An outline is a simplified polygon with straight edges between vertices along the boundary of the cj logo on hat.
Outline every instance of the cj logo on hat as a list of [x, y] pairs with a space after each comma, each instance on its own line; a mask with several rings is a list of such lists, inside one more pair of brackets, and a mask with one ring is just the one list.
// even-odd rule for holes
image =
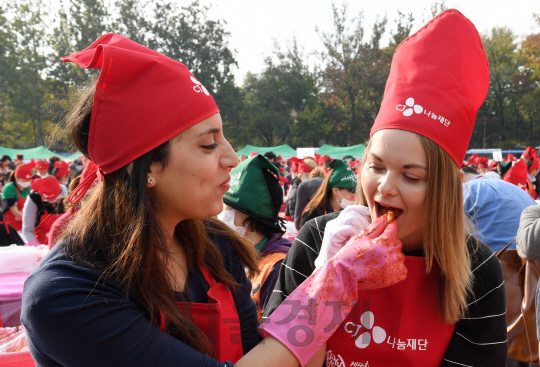
[[415, 105], [415, 103], [414, 98], [410, 97], [412, 98], [408, 98], [405, 104], [406, 105], [399, 105], [395, 108], [398, 110], [403, 111], [403, 115], [407, 117], [412, 115], [413, 114], [413, 110], [418, 114], [419, 114], [423, 112], [423, 107], [419, 105]]
[[421, 106], [415, 103], [414, 98], [411, 97], [406, 100], [405, 105], [399, 104], [396, 106], [396, 110], [402, 111], [404, 116], [408, 117], [412, 115], [414, 111], [417, 114], [423, 114], [430, 118], [434, 120], [439, 120], [445, 127], [449, 127], [450, 121], [442, 116], [434, 113], [425, 109]]
[[196, 85], [192, 88], [198, 93], [202, 92], [201, 91], [208, 96], [210, 95], [208, 91], [197, 79], [192, 76], [190, 76], [190, 78], [195, 84]]

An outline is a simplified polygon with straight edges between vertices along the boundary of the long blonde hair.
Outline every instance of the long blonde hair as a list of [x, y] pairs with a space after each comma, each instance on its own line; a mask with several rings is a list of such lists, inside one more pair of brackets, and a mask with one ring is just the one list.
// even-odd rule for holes
[[[435, 261], [438, 265], [440, 274], [439, 293], [439, 312], [446, 323], [454, 323], [464, 316], [467, 310], [467, 295], [471, 291], [473, 277], [467, 241], [470, 225], [464, 213], [462, 186], [460, 172], [452, 158], [438, 145], [429, 139], [419, 135], [422, 144], [427, 157], [428, 173], [428, 186], [423, 228], [423, 247], [425, 255], [426, 273], [430, 272]], [[358, 179], [357, 199], [358, 204], [368, 206], [361, 185], [361, 179]], [[371, 142], [368, 142], [362, 161], [363, 168], [371, 147]]]

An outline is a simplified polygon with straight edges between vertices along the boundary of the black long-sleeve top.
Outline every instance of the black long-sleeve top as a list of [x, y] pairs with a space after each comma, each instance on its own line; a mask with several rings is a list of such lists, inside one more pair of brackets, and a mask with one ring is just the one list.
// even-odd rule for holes
[[[21, 320], [27, 331], [30, 350], [37, 366], [111, 367], [124, 366], [136, 367], [185, 366], [217, 367], [232, 366], [231, 362], [221, 363], [162, 331], [151, 323], [147, 315], [135, 301], [126, 296], [125, 291], [111, 280], [101, 277], [99, 273], [68, 260], [62, 244], [58, 244], [38, 265], [27, 280], [24, 287]], [[261, 339], [257, 331], [257, 320], [256, 307], [250, 296], [252, 286], [245, 273], [244, 268], [224, 238], [213, 236], [214, 241], [221, 252], [225, 269], [231, 274], [240, 286], [233, 298], [240, 320], [241, 335], [244, 354], [253, 348]], [[188, 275], [187, 285], [191, 302], [206, 303], [209, 286], [199, 269], [195, 267]]]

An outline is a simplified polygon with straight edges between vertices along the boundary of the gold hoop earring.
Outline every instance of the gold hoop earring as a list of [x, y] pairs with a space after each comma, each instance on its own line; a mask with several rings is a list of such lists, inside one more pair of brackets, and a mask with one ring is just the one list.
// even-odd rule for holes
[[149, 176], [147, 180], [148, 184], [150, 185], [154, 185], [155, 183], [155, 178], [154, 178], [151, 176]]

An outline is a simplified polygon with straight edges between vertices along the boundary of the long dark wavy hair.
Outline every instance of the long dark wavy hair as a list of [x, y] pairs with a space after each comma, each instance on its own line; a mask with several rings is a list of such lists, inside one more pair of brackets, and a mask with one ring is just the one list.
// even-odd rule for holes
[[[82, 206], [74, 215], [60, 238], [69, 258], [82, 266], [94, 269], [123, 287], [129, 297], [137, 301], [153, 321], [160, 320], [160, 311], [165, 315], [168, 333], [204, 353], [214, 354], [208, 339], [192, 320], [181, 312], [176, 304], [176, 299], [167, 265], [171, 258], [165, 235], [156, 218], [155, 209], [147, 188], [147, 172], [152, 162], [159, 162], [165, 169], [169, 157], [170, 143], [166, 142], [138, 158], [130, 164], [109, 174], [88, 193]], [[175, 233], [185, 252], [189, 269], [197, 266], [206, 267], [217, 281], [221, 282], [235, 292], [238, 285], [232, 276], [224, 269], [222, 255], [210, 237], [217, 235], [224, 237], [240, 260], [251, 272], [257, 273], [258, 269], [252, 247], [220, 221], [214, 218], [203, 220], [183, 220], [176, 226]], [[88, 139], [95, 84], [95, 79], [84, 90], [67, 119], [66, 128], [76, 148], [88, 157]]]

